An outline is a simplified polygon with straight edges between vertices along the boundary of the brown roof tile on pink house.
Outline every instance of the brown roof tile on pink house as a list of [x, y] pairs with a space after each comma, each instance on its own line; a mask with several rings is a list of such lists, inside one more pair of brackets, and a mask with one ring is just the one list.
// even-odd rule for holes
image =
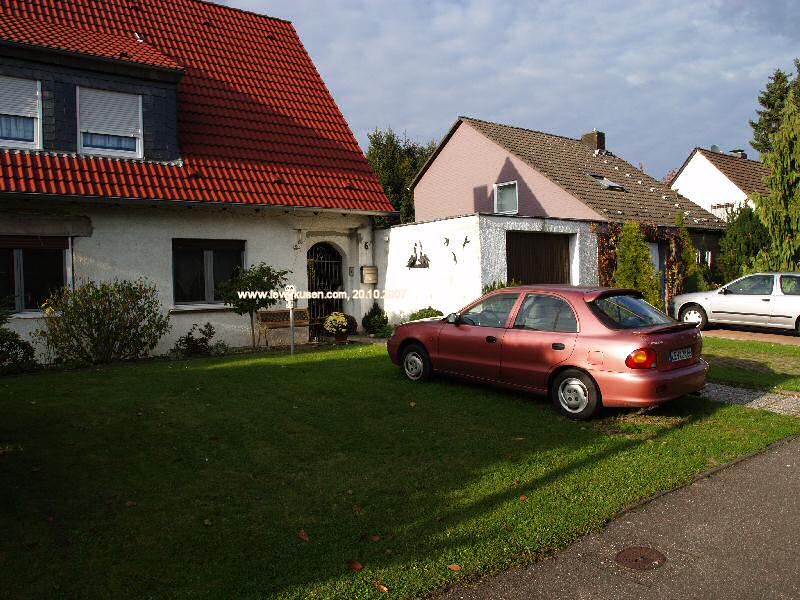
[[521, 159], [488, 138], [467, 121], [459, 119], [455, 127], [414, 187], [416, 221], [420, 222], [460, 215], [495, 212], [493, 184], [516, 181], [518, 188], [518, 216], [605, 221], [603, 217]]
[[577, 139], [460, 116], [412, 184], [417, 221], [466, 214], [495, 212], [493, 184], [517, 181], [518, 195], [518, 216], [616, 222], [633, 221], [667, 227], [674, 226], [676, 212], [682, 212], [690, 229], [719, 231], [724, 228], [724, 221], [607, 150], [604, 133], [595, 131]]

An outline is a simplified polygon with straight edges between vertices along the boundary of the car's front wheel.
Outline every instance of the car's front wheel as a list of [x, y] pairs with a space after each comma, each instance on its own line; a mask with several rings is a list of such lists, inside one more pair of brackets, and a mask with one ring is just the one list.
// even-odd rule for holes
[[571, 419], [578, 420], [590, 419], [598, 413], [602, 404], [597, 386], [593, 379], [585, 372], [575, 369], [568, 369], [558, 374], [552, 382], [550, 391], [552, 400], [562, 414]]
[[691, 304], [681, 308], [679, 319], [682, 322], [695, 324], [699, 329], [703, 330], [707, 328], [708, 322], [707, 315], [704, 309], [700, 306], [696, 304]]
[[432, 371], [431, 362], [427, 352], [423, 346], [419, 344], [410, 344], [403, 349], [401, 364], [405, 374], [411, 381], [424, 381], [430, 378]]

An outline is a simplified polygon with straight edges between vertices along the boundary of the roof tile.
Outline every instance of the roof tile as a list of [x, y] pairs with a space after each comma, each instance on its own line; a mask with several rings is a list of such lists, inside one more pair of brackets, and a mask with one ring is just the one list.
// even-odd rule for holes
[[[724, 222], [691, 201], [670, 189], [668, 185], [658, 181], [624, 160], [609, 153], [597, 153], [580, 140], [507, 125], [499, 124], [460, 116], [461, 121], [468, 123], [487, 137], [537, 170], [610, 221], [621, 222], [630, 220], [662, 226], [674, 226], [677, 211], [683, 213], [687, 227], [713, 229], [724, 229]], [[590, 174], [597, 174], [623, 186], [625, 191], [604, 188]]]
[[[392, 207], [345, 120], [290, 22], [200, 0], [4, 0], [0, 5], [0, 37], [14, 43], [31, 44], [119, 60], [119, 51], [130, 53], [129, 61], [168, 68], [183, 67], [184, 73], [179, 89], [178, 131], [182, 160], [176, 164], [9, 150], [0, 150], [0, 190], [21, 190], [39, 194], [58, 193], [52, 182], [69, 180], [65, 194], [74, 189], [81, 195], [136, 199], [288, 205], [372, 211], [393, 211]], [[20, 167], [33, 157], [38, 160], [26, 173]], [[275, 176], [291, 182], [277, 186], [271, 183]], [[138, 33], [145, 42], [135, 41]], [[346, 186], [352, 180], [355, 190]]]

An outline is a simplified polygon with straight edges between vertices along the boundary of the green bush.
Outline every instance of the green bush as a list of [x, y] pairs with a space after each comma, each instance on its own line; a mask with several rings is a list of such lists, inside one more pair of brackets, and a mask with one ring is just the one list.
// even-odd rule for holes
[[218, 356], [227, 353], [229, 347], [223, 342], [211, 342], [216, 333], [215, 329], [210, 322], [206, 322], [202, 328], [199, 328], [197, 324], [193, 324], [190, 330], [184, 335], [178, 338], [171, 352], [173, 355], [181, 357], [192, 356]]
[[482, 287], [482, 292], [484, 295], [496, 290], [501, 289], [508, 287], [513, 287], [517, 286], [522, 285], [520, 281], [513, 279], [507, 282], [501, 281], [494, 281]]
[[659, 309], [663, 309], [664, 305], [659, 278], [659, 272], [655, 271], [647, 242], [638, 223], [634, 222], [628, 222], [623, 225], [622, 233], [617, 246], [617, 264], [613, 279], [613, 285], [617, 287], [634, 289], [640, 291], [648, 302]]
[[143, 279], [133, 280], [118, 280], [99, 283], [88, 281], [72, 290], [65, 288], [51, 295], [44, 303], [45, 317], [43, 327], [35, 333], [44, 341], [51, 358], [58, 364], [100, 364], [139, 358], [147, 355], [170, 329], [169, 318], [163, 313], [156, 287]]
[[0, 327], [0, 375], [4, 375], [24, 372], [34, 370], [37, 366], [33, 347], [30, 343], [23, 339], [15, 332], [4, 327]]
[[384, 310], [379, 306], [377, 302], [374, 302], [370, 310], [366, 313], [362, 319], [362, 325], [365, 332], [369, 334], [375, 334], [388, 324], [388, 318]]
[[770, 242], [769, 233], [752, 208], [746, 204], [737, 210], [729, 212], [728, 223], [724, 235], [720, 241], [720, 252], [717, 264], [723, 284], [729, 282], [745, 274], [749, 270], [749, 266], [761, 250], [769, 246]]
[[442, 312], [429, 306], [429, 307], [418, 310], [413, 313], [409, 316], [408, 321], [412, 321], [429, 318], [443, 316]]
[[377, 338], [389, 338], [394, 332], [394, 327], [389, 324], [385, 325], [373, 335]]

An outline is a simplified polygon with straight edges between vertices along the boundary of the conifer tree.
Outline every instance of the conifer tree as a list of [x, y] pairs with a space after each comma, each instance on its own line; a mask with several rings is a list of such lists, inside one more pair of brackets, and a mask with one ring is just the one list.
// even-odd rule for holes
[[617, 248], [617, 264], [613, 279], [614, 287], [630, 288], [640, 291], [649, 303], [659, 308], [663, 308], [664, 303], [661, 291], [659, 272], [655, 271], [646, 239], [638, 223], [634, 222], [629, 222], [624, 224]]
[[757, 110], [758, 118], [749, 122], [753, 132], [752, 147], [762, 154], [769, 152], [772, 148], [771, 138], [778, 131], [782, 119], [781, 115], [790, 91], [795, 90], [795, 101], [800, 103], [800, 59], [795, 59], [794, 63], [797, 73], [794, 79], [790, 79], [789, 74], [778, 68], [770, 78], [765, 88], [759, 95], [758, 100], [763, 109]]

